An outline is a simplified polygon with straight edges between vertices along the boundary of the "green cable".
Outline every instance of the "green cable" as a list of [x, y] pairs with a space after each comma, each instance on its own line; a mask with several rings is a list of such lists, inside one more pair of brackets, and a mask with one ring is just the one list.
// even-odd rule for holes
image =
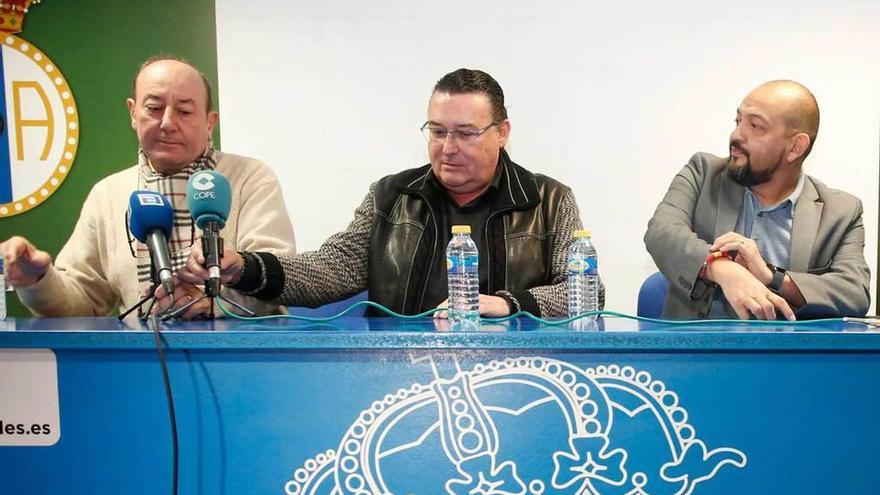
[[679, 326], [686, 325], [704, 325], [723, 324], [727, 325], [734, 324], [750, 326], [776, 326], [780, 324], [793, 325], [807, 325], [819, 323], [838, 322], [844, 322], [844, 318], [832, 318], [796, 321], [768, 320], [745, 320], [723, 319], [685, 320], [671, 320], [643, 317], [607, 310], [597, 310], [560, 320], [544, 320], [524, 310], [502, 318], [481, 318], [482, 321], [494, 323], [506, 321], [521, 316], [525, 316], [543, 324], [554, 325], [563, 325], [582, 318], [599, 315], [629, 319], [637, 321]]
[[223, 313], [230, 317], [241, 320], [250, 321], [261, 321], [277, 319], [291, 319], [300, 321], [324, 323], [332, 321], [342, 317], [354, 309], [359, 306], [370, 306], [378, 309], [393, 317], [404, 319], [412, 319], [421, 318], [431, 315], [436, 312], [445, 310], [445, 308], [436, 308], [414, 315], [406, 315], [395, 312], [380, 304], [370, 301], [359, 301], [353, 304], [339, 313], [335, 315], [327, 317], [312, 317], [293, 315], [275, 315], [248, 317], [239, 315], [231, 312], [224, 306], [219, 298], [215, 298], [216, 303]]
[[[799, 326], [803, 326], [834, 322], [837, 323], [849, 321], [844, 318], [831, 318], [797, 321], [759, 320], [710, 319], [702, 320], [669, 320], [636, 316], [608, 310], [598, 310], [559, 320], [548, 320], [538, 317], [527, 311], [521, 311], [502, 318], [480, 318], [480, 322], [491, 323], [500, 323], [524, 316], [542, 324], [554, 326], [565, 325], [576, 320], [593, 316], [608, 316], [666, 325], [683, 326], [725, 324], [723, 325], [760, 326], [777, 326], [781, 324]], [[231, 312], [225, 307], [219, 298], [215, 298], [216, 303], [223, 313], [229, 317], [240, 320], [249, 321], [262, 321], [280, 319], [289, 319], [317, 323], [327, 323], [343, 317], [359, 306], [368, 306], [376, 308], [393, 317], [403, 319], [416, 319], [428, 316], [440, 311], [446, 311], [446, 308], [436, 308], [413, 315], [404, 315], [396, 312], [380, 304], [370, 301], [358, 301], [336, 315], [325, 317], [312, 317], [293, 315], [275, 315], [248, 317], [239, 315]]]

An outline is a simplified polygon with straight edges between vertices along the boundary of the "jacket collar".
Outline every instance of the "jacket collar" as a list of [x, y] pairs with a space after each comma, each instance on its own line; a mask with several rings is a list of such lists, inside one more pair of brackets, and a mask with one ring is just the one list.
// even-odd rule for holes
[[810, 266], [816, 235], [824, 206], [824, 203], [820, 197], [813, 181], [808, 176], [804, 183], [803, 189], [794, 206], [790, 254], [789, 270], [796, 272], [806, 272]]
[[719, 173], [722, 179], [716, 182], [719, 189], [716, 193], [718, 200], [716, 207], [717, 214], [714, 240], [728, 232], [734, 231], [744, 199], [745, 188], [730, 178], [726, 171], [726, 167], [722, 167]]
[[[532, 208], [539, 204], [540, 198], [534, 175], [511, 160], [506, 150], [500, 149], [498, 164], [500, 170], [497, 193], [491, 205], [492, 211], [511, 210], [523, 210]], [[432, 174], [430, 164], [413, 170], [412, 174], [401, 174], [397, 179], [397, 187], [402, 193], [420, 195], [424, 197], [433, 197], [430, 192], [431, 186], [428, 181]]]

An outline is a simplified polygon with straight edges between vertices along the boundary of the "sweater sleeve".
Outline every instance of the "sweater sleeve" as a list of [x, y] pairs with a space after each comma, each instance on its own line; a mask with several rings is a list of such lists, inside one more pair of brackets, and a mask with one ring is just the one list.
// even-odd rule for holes
[[54, 264], [38, 282], [28, 287], [15, 290], [21, 301], [36, 316], [104, 316], [113, 312], [119, 303], [121, 297], [117, 289], [109, 282], [107, 272], [107, 239], [102, 237], [103, 230], [100, 226], [103, 201], [100, 188], [97, 184], [90, 192], [84, 204], [79, 218], [72, 234], [59, 253]]
[[257, 260], [252, 254], [248, 261], [259, 265], [263, 282], [282, 279], [283, 284], [259, 283], [262, 289], [254, 293], [256, 297], [275, 300], [278, 304], [316, 307], [333, 301], [342, 300], [366, 289], [368, 277], [368, 255], [370, 236], [375, 208], [373, 185], [361, 204], [355, 211], [354, 218], [345, 230], [333, 235], [325, 241], [319, 249], [292, 255], [282, 255], [269, 258], [262, 252]]

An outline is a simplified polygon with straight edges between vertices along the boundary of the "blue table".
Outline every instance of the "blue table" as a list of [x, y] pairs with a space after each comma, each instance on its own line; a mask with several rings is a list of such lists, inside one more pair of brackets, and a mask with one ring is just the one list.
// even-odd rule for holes
[[[611, 318], [601, 323], [601, 331], [579, 332], [524, 320], [484, 327], [480, 333], [451, 333], [427, 320], [345, 318], [332, 324], [248, 323], [229, 321], [181, 323], [162, 327], [179, 427], [181, 494], [576, 494], [742, 494], [877, 493], [880, 456], [880, 334], [856, 323], [752, 328], [737, 324], [666, 327]], [[0, 494], [170, 493], [172, 452], [168, 411], [152, 333], [138, 323], [99, 318], [11, 319], [0, 333], [0, 349], [51, 349], [57, 361], [61, 437], [55, 445], [42, 447], [0, 447]]]

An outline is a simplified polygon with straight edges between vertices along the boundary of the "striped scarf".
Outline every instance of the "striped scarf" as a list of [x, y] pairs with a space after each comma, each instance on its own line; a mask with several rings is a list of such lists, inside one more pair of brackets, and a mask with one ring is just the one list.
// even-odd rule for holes
[[[163, 195], [172, 207], [174, 215], [174, 224], [171, 237], [168, 241], [173, 271], [183, 268], [188, 257], [194, 238], [193, 222], [187, 205], [186, 186], [191, 175], [201, 170], [214, 170], [220, 154], [209, 146], [199, 158], [176, 173], [169, 175], [158, 174], [152, 167], [142, 149], [138, 151], [139, 159], [138, 164], [139, 170], [138, 189], [154, 191]], [[146, 293], [147, 288], [151, 286], [151, 259], [146, 244], [136, 241], [137, 272], [142, 294]]]

